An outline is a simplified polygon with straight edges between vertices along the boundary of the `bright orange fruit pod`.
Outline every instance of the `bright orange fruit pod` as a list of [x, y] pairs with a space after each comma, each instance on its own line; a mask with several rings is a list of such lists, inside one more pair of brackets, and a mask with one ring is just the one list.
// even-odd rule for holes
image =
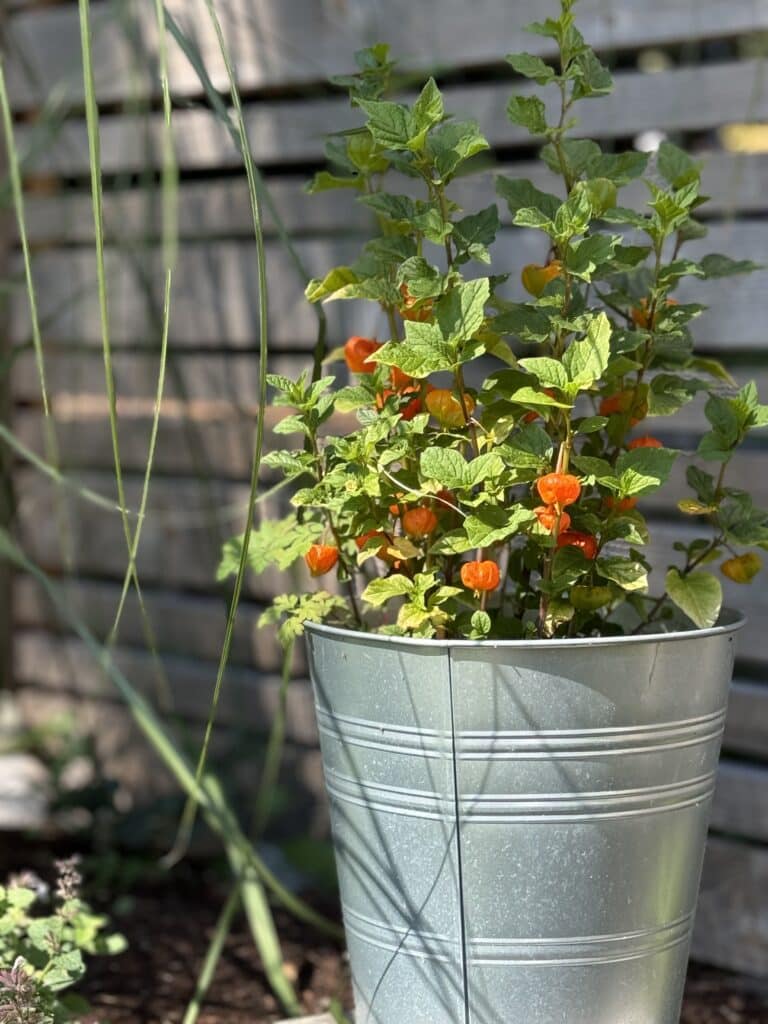
[[562, 263], [558, 260], [553, 260], [544, 266], [532, 263], [525, 266], [521, 273], [521, 279], [524, 289], [537, 298], [541, 296], [548, 283], [562, 274]]
[[606, 496], [603, 500], [604, 505], [611, 510], [620, 512], [629, 511], [635, 508], [639, 499], [635, 496], [620, 499], [613, 496]]
[[424, 506], [417, 506], [406, 511], [402, 517], [403, 530], [406, 535], [417, 538], [427, 536], [433, 532], [438, 527], [438, 518], [433, 510]]
[[477, 560], [463, 563], [460, 570], [460, 576], [463, 586], [476, 592], [495, 590], [499, 585], [501, 577], [499, 566], [493, 560]]
[[[465, 426], [466, 421], [460, 397], [450, 389], [444, 388], [435, 388], [427, 393], [425, 403], [428, 410], [442, 426], [459, 428]], [[464, 399], [468, 416], [473, 414], [475, 407], [475, 401], [470, 395], [465, 394]]]
[[631, 426], [636, 426], [647, 416], [648, 410], [647, 400], [639, 399], [634, 390], [625, 390], [602, 399], [599, 408], [599, 413], [603, 416], [631, 414], [630, 422]]
[[[549, 532], [553, 534], [558, 524], [558, 514], [557, 507], [553, 505], [546, 505], [535, 508], [534, 512], [541, 526]], [[562, 511], [559, 516], [559, 525], [558, 534], [568, 529], [571, 524], [571, 517], [567, 512]]]
[[376, 405], [379, 410], [383, 409], [388, 399], [395, 395], [403, 396], [414, 395], [405, 405], [398, 409], [403, 420], [410, 421], [422, 411], [422, 402], [420, 394], [420, 388], [416, 386], [409, 386], [397, 390], [386, 388], [376, 396]]
[[[648, 299], [644, 298], [639, 302], [637, 306], [633, 307], [630, 312], [631, 319], [636, 326], [644, 329], [648, 329], [652, 328]], [[678, 301], [670, 297], [664, 302], [662, 307], [670, 307], [679, 305]], [[661, 309], [657, 309], [653, 319], [655, 323]]]
[[400, 313], [403, 320], [419, 322], [427, 322], [433, 317], [433, 299], [421, 300], [412, 296], [409, 291], [407, 284], [403, 283], [400, 287], [400, 293], [403, 299], [403, 303], [400, 307]]
[[742, 555], [732, 557], [721, 564], [720, 568], [722, 573], [731, 581], [742, 584], [748, 583], [762, 570], [762, 560], [759, 555], [753, 552], [749, 552]]
[[627, 443], [627, 450], [634, 450], [640, 448], [660, 448], [664, 447], [663, 443], [659, 440], [649, 435], [645, 435], [634, 439]]
[[575, 503], [579, 498], [581, 491], [581, 485], [577, 477], [571, 474], [554, 472], [540, 477], [536, 482], [537, 489], [541, 498], [546, 505], [558, 505], [562, 507]]
[[339, 550], [335, 545], [319, 544], [316, 543], [311, 545], [304, 557], [307, 566], [312, 576], [317, 577], [324, 575], [333, 569], [339, 561]]
[[578, 531], [564, 531], [559, 536], [557, 540], [557, 547], [560, 548], [568, 546], [573, 546], [580, 549], [587, 559], [592, 560], [596, 559], [598, 552], [598, 543], [596, 538], [590, 534]]
[[376, 557], [385, 560], [391, 560], [388, 552], [389, 540], [387, 536], [384, 532], [376, 530], [372, 530], [354, 539], [355, 544], [359, 551], [363, 549], [368, 541], [374, 538], [382, 540], [382, 544], [376, 553]]
[[353, 373], [370, 374], [376, 370], [377, 364], [373, 362], [368, 361], [368, 357], [381, 348], [381, 343], [374, 340], [359, 336], [352, 336], [347, 341], [344, 347], [344, 356], [348, 367]]
[[[526, 424], [534, 422], [537, 419], [542, 415], [538, 412], [531, 410], [522, 417], [522, 422]], [[550, 388], [544, 388], [544, 393], [553, 399], [555, 395], [554, 390]]]
[[405, 388], [414, 386], [414, 379], [398, 368], [393, 366], [390, 371], [390, 378], [392, 386], [395, 390], [404, 390]]

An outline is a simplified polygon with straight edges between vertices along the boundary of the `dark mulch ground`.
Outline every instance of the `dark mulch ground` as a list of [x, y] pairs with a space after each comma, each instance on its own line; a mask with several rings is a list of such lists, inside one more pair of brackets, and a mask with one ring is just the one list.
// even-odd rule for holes
[[[199, 893], [196, 902], [189, 894], [162, 890], [138, 897], [133, 912], [119, 923], [130, 939], [130, 951], [113, 961], [103, 961], [90, 971], [85, 993], [100, 1012], [99, 1020], [108, 1020], [112, 1024], [179, 1024], [217, 912], [211, 898]], [[206, 1006], [199, 1019], [200, 1024], [265, 1024], [282, 1018], [261, 972], [248, 931], [240, 924], [231, 937]], [[768, 1024], [768, 984], [710, 968], [691, 966], [681, 1024]], [[333, 945], [305, 931], [288, 918], [278, 920], [289, 970], [309, 1014], [325, 1010], [331, 997], [344, 997], [346, 990], [344, 958]]]

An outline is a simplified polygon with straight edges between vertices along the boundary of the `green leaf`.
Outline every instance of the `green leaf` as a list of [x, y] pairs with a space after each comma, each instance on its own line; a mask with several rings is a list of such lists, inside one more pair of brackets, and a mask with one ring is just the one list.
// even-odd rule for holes
[[600, 177], [607, 178], [619, 186], [625, 185], [630, 181], [642, 176], [646, 169], [651, 154], [631, 150], [619, 153], [601, 153], [598, 146], [598, 152], [590, 157], [585, 168], [590, 177]]
[[549, 340], [552, 330], [552, 324], [544, 312], [536, 308], [533, 304], [519, 303], [510, 303], [494, 320], [492, 325], [500, 334], [508, 333], [517, 336], [521, 341], [530, 342], [543, 342]]
[[667, 448], [638, 448], [621, 453], [616, 463], [616, 470], [619, 477], [620, 493], [623, 497], [641, 495], [652, 493], [664, 484], [668, 478], [678, 452]]
[[640, 562], [617, 556], [597, 558], [596, 565], [598, 575], [615, 583], [627, 592], [642, 591], [647, 589], [648, 580], [647, 569]]
[[719, 580], [709, 572], [698, 570], [682, 576], [676, 568], [670, 568], [666, 576], [666, 590], [671, 600], [700, 628], [707, 628], [716, 624], [722, 605], [722, 588]]
[[554, 443], [545, 430], [536, 423], [526, 425], [515, 431], [508, 443], [501, 448], [502, 457], [509, 468], [539, 470], [550, 465], [554, 449]]
[[349, 610], [346, 600], [322, 590], [300, 595], [280, 595], [275, 598], [271, 606], [263, 612], [258, 621], [258, 627], [262, 627], [279, 623], [278, 637], [284, 649], [288, 648], [292, 641], [303, 634], [305, 622], [324, 622], [337, 613], [343, 619]]
[[503, 470], [504, 464], [498, 452], [487, 452], [478, 456], [468, 463], [465, 463], [464, 482], [464, 487], [474, 487], [485, 481], [486, 479], [499, 476]]
[[454, 222], [452, 236], [456, 250], [456, 262], [460, 264], [470, 259], [474, 259], [484, 263], [490, 263], [490, 256], [488, 248], [493, 242], [500, 227], [497, 205], [493, 204], [483, 210]]
[[429, 447], [422, 452], [420, 458], [420, 471], [422, 478], [436, 481], [445, 488], [463, 487], [466, 477], [467, 461], [457, 450], [451, 448]]
[[593, 211], [589, 195], [583, 191], [573, 193], [560, 207], [556, 215], [554, 223], [554, 234], [557, 240], [562, 244], [577, 235], [583, 234], [589, 226]]
[[85, 966], [80, 949], [75, 949], [57, 953], [52, 966], [41, 980], [43, 987], [54, 992], [67, 988], [80, 979], [85, 973]]
[[446, 276], [438, 268], [431, 265], [423, 257], [415, 256], [404, 261], [398, 269], [396, 285], [407, 284], [410, 295], [416, 299], [434, 298], [442, 294], [446, 286]]
[[475, 514], [467, 517], [463, 524], [469, 542], [472, 548], [486, 547], [499, 542], [519, 532], [521, 526], [536, 519], [534, 513], [522, 506], [517, 505], [510, 508], [489, 507], [482, 509]]
[[601, 485], [613, 490], [618, 490], [618, 481], [616, 473], [610, 463], [604, 459], [581, 455], [573, 455], [571, 461], [584, 475]]
[[411, 140], [415, 134], [412, 115], [408, 108], [401, 104], [387, 101], [360, 99], [356, 102], [368, 116], [367, 126], [374, 140], [382, 147], [397, 151], [409, 150]]
[[[251, 531], [248, 552], [249, 567], [259, 575], [272, 565], [284, 570], [301, 558], [323, 532], [323, 524], [309, 519], [300, 524], [294, 512], [280, 520], [267, 520]], [[216, 576], [217, 582], [237, 574], [242, 549], [243, 537], [239, 536], [224, 543]]]
[[471, 617], [471, 631], [469, 635], [471, 639], [481, 639], [488, 636], [491, 630], [492, 624], [490, 616], [485, 610], [476, 610]]
[[5, 898], [8, 904], [12, 907], [22, 910], [29, 908], [36, 900], [37, 896], [34, 890], [25, 888], [20, 886], [13, 886], [5, 890]]
[[569, 377], [562, 363], [549, 357], [531, 357], [518, 360], [520, 365], [530, 373], [534, 375], [543, 387], [554, 387], [564, 391], [568, 388]]
[[666, 416], [675, 414], [679, 409], [691, 401], [699, 391], [706, 387], [705, 383], [694, 378], [688, 378], [673, 374], [659, 373], [651, 381], [648, 396], [648, 413], [652, 416]]
[[657, 155], [657, 165], [659, 172], [671, 186], [677, 189], [692, 182], [698, 182], [700, 178], [701, 165], [695, 161], [682, 149], [666, 140], [661, 143]]
[[563, 364], [572, 382], [582, 388], [588, 388], [601, 377], [607, 367], [610, 354], [610, 346], [611, 326], [606, 314], [601, 312], [590, 323], [586, 338], [572, 343], [563, 355]]
[[342, 266], [333, 269], [326, 274], [324, 278], [310, 280], [305, 289], [305, 295], [310, 303], [335, 297], [344, 287], [359, 282], [358, 276], [350, 267]]
[[490, 285], [488, 277], [463, 282], [454, 288], [437, 303], [435, 309], [436, 319], [444, 339], [448, 342], [461, 342], [469, 340], [481, 327], [485, 318], [485, 306], [490, 296]]
[[513, 96], [510, 100], [507, 107], [507, 114], [510, 121], [525, 128], [534, 136], [540, 136], [545, 135], [548, 127], [546, 117], [546, 108], [542, 100], [535, 96]]
[[339, 389], [335, 396], [335, 408], [340, 412], [352, 412], [372, 404], [373, 399], [370, 393], [365, 387], [359, 386], [350, 386]]
[[433, 78], [430, 77], [412, 108], [412, 130], [414, 138], [410, 141], [411, 147], [421, 151], [426, 133], [443, 119], [444, 115], [443, 98]]
[[614, 248], [617, 243], [617, 238], [598, 233], [589, 236], [574, 244], [568, 244], [565, 259], [565, 264], [568, 271], [573, 275], [585, 281], [590, 281], [596, 270], [600, 269], [611, 262]]
[[708, 254], [699, 263], [705, 279], [712, 279], [726, 277], [756, 271], [764, 268], [764, 265], [748, 260], [734, 260], [724, 255]]
[[[592, 140], [584, 139], [564, 138], [561, 143], [561, 150], [569, 177], [574, 181], [586, 173], [590, 176], [597, 176], [612, 177], [605, 170], [595, 171], [595, 165], [603, 155], [599, 145]], [[541, 157], [549, 168], [557, 175], [562, 175], [562, 169], [560, 163], [560, 154], [550, 142], [541, 150]]]
[[540, 584], [540, 588], [552, 594], [557, 594], [569, 588], [589, 571], [593, 563], [576, 547], [569, 545], [556, 550], [552, 560], [552, 568], [550, 585], [545, 588], [544, 583]]
[[574, 421], [574, 427], [578, 433], [585, 434], [594, 433], [604, 428], [609, 422], [608, 418], [603, 416], [593, 416]]
[[474, 121], [449, 121], [442, 124], [429, 135], [426, 144], [426, 151], [432, 158], [439, 175], [445, 183], [449, 182], [459, 167], [464, 161], [489, 148], [489, 144]]
[[611, 75], [607, 67], [598, 59], [593, 50], [587, 49], [574, 60], [569, 72], [576, 80], [573, 92], [573, 99], [593, 98], [606, 95], [612, 91], [613, 83]]
[[525, 407], [532, 407], [536, 412], [540, 407], [571, 408], [572, 402], [557, 399], [541, 391], [529, 386], [524, 386], [519, 388], [509, 395], [509, 400]]
[[547, 220], [553, 220], [562, 202], [558, 197], [552, 194], [543, 192], [534, 186], [529, 179], [513, 179], [498, 175], [495, 180], [497, 193], [507, 201], [510, 212], [514, 215], [520, 210], [530, 208], [537, 210]]
[[540, 57], [525, 53], [514, 53], [507, 55], [506, 60], [518, 74], [535, 81], [540, 85], [549, 84], [556, 76], [555, 70], [544, 62]]
[[432, 323], [422, 323], [414, 321], [407, 321], [405, 326], [406, 338], [401, 342], [394, 341], [386, 343], [371, 356], [371, 361], [397, 367], [410, 376], [419, 379], [425, 378], [432, 373], [452, 369], [457, 363], [457, 353], [455, 347], [445, 341], [439, 325]]
[[313, 179], [305, 187], [305, 191], [312, 194], [338, 189], [350, 189], [361, 190], [366, 185], [363, 177], [359, 175], [350, 177], [344, 177], [333, 174], [327, 171], [321, 171], [316, 173]]
[[363, 592], [362, 597], [365, 602], [375, 607], [379, 607], [394, 597], [402, 596], [412, 593], [414, 586], [413, 580], [399, 574], [394, 574], [387, 577], [376, 579], [370, 582]]

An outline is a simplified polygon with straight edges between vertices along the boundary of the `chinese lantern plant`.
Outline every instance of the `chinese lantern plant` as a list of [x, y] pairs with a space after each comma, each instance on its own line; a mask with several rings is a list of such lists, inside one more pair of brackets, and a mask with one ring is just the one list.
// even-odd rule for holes
[[[252, 535], [249, 556], [255, 570], [304, 561], [322, 589], [278, 598], [264, 621], [281, 621], [284, 639], [296, 634], [305, 619], [332, 621], [354, 629], [420, 637], [584, 637], [642, 630], [680, 610], [697, 627], [715, 623], [722, 603], [721, 575], [746, 583], [761, 569], [760, 549], [768, 546], [768, 514], [729, 484], [728, 465], [750, 431], [768, 425], [768, 407], [759, 403], [754, 383], [738, 389], [718, 362], [695, 356], [689, 326], [705, 307], [673, 296], [684, 279], [708, 280], [754, 270], [754, 264], [718, 255], [689, 258], [686, 243], [702, 237], [700, 166], [667, 141], [653, 158], [638, 152], [604, 153], [596, 142], [574, 136], [579, 104], [598, 101], [612, 89], [611, 76], [575, 28], [571, 1], [563, 0], [559, 17], [532, 25], [530, 31], [556, 41], [560, 58], [551, 64], [528, 54], [509, 55], [511, 68], [530, 83], [508, 105], [509, 119], [542, 143], [541, 160], [560, 182], [546, 193], [528, 180], [498, 176], [496, 186], [516, 227], [540, 234], [540, 261], [515, 270], [520, 298], [510, 299], [508, 266], [492, 263], [491, 252], [500, 224], [496, 204], [467, 213], [453, 199], [453, 182], [489, 144], [475, 122], [451, 118], [432, 78], [411, 104], [391, 99], [394, 66], [382, 44], [358, 54], [359, 73], [340, 79], [361, 119], [358, 129], [333, 137], [327, 146], [331, 169], [318, 173], [308, 190], [345, 189], [373, 214], [377, 229], [355, 264], [333, 268], [306, 288], [309, 302], [366, 301], [381, 309], [382, 338], [352, 337], [335, 354], [343, 370], [317, 380], [271, 377], [275, 403], [291, 410], [275, 432], [297, 438], [291, 449], [270, 452], [265, 461], [293, 484], [292, 511], [278, 526], [267, 521]], [[676, 459], [684, 457], [692, 496], [679, 502], [681, 521], [696, 526], [694, 539], [676, 544], [677, 561], [649, 582], [649, 526], [643, 513], [644, 498], [665, 486]], [[694, 400], [703, 401], [710, 428], [693, 454], [662, 445], [667, 420]], [[622, 188], [642, 178], [649, 198], [639, 211], [622, 205]], [[333, 412], [355, 415], [354, 425], [338, 435], [329, 426]], [[239, 548], [236, 540], [226, 548], [221, 577], [234, 570]]]

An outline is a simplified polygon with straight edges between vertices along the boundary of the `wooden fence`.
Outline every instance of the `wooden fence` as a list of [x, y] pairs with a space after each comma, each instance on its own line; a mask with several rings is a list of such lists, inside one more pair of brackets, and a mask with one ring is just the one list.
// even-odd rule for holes
[[[257, 391], [256, 273], [246, 187], [235, 145], [207, 107], [198, 77], [180, 49], [170, 42], [175, 142], [181, 172], [179, 257], [172, 304], [170, 368], [147, 519], [137, 562], [147, 604], [177, 713], [198, 723], [209, 702], [223, 633], [226, 603], [213, 578], [221, 539], [242, 529]], [[490, 139], [501, 168], [545, 185], [548, 174], [532, 163], [528, 139], [504, 115], [512, 84], [503, 53], [524, 48], [547, 54], [547, 43], [520, 30], [540, 7], [494, 0], [231, 0], [218, 6], [235, 57], [255, 159], [265, 172], [276, 207], [311, 274], [354, 256], [369, 222], [347, 196], [307, 197], [301, 184], [322, 161], [323, 134], [356, 122], [347, 104], [320, 84], [328, 74], [348, 70], [353, 50], [379, 39], [389, 40], [408, 68], [442, 75], [448, 110], [477, 117]], [[721, 126], [768, 120], [768, 69], [757, 44], [768, 29], [768, 5], [762, 0], [583, 0], [579, 8], [585, 34], [616, 67], [614, 97], [584, 108], [582, 130], [612, 146], [647, 132], [664, 132], [706, 154], [705, 191], [712, 196], [708, 239], [689, 248], [762, 260], [768, 252], [768, 153], [724, 147]], [[102, 495], [114, 495], [101, 350], [76, 4], [9, 3], [4, 55], [25, 163], [29, 226], [61, 462], [65, 473]], [[93, 0], [113, 341], [128, 505], [136, 507], [149, 438], [160, 331], [159, 168], [162, 130], [153, 4]], [[764, 582], [750, 588], [726, 587], [727, 601], [748, 611], [751, 624], [742, 632], [696, 936], [697, 955], [723, 965], [768, 973], [768, 590]], [[62, 630], [38, 587], [20, 576], [14, 585], [15, 677], [28, 713], [39, 718], [59, 706], [87, 714], [112, 771], [135, 789], [156, 770], [82, 642]], [[30, 555], [59, 578], [70, 603], [100, 638], [109, 631], [127, 561], [119, 516], [89, 504], [19, 460], [15, 472], [18, 532]], [[768, 393], [768, 340], [765, 274], [681, 287], [680, 298], [705, 300], [712, 308], [695, 324], [699, 349], [724, 358]], [[237, 626], [221, 710], [222, 727], [264, 729], [278, 698], [279, 654], [271, 637], [255, 629], [263, 602], [285, 579], [250, 580]], [[307, 363], [317, 327], [294, 267], [267, 216], [272, 366], [291, 374]], [[44, 452], [39, 386], [29, 347], [30, 319], [24, 290], [18, 288], [11, 299], [10, 338], [21, 350], [13, 370], [14, 431], [33, 450]], [[319, 776], [309, 692], [301, 662], [290, 695], [291, 771], [315, 793]], [[131, 598], [120, 631], [115, 657], [135, 684], [153, 695], [155, 672], [136, 604]], [[201, 49], [213, 83], [225, 93], [227, 81], [203, 0], [169, 0], [167, 8]], [[493, 254], [512, 271], [544, 255], [537, 237], [511, 227], [506, 221]], [[767, 448], [755, 442], [739, 456], [733, 475], [768, 502]], [[330, 312], [331, 342], [378, 329], [375, 318], [351, 304]], [[674, 498], [683, 491], [681, 473], [662, 504], [648, 502], [658, 522], [659, 554], [684, 527], [675, 521]], [[704, 422], [699, 408], [657, 431], [669, 442], [691, 451]], [[470, 209], [493, 201], [491, 173], [456, 183], [455, 198]]]

